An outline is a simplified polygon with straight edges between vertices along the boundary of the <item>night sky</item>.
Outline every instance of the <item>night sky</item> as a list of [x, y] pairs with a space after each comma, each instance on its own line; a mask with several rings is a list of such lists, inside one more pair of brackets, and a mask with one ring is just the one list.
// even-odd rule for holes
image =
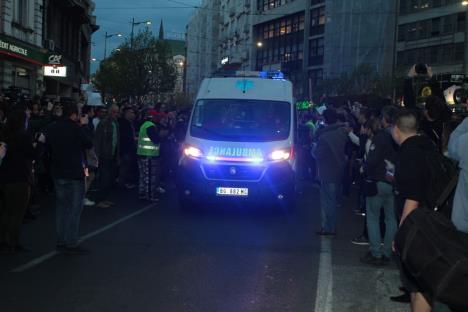
[[[119, 37], [115, 36], [107, 39], [107, 55], [121, 43], [126, 38], [130, 37], [132, 17], [137, 22], [151, 20], [152, 24], [150, 27], [154, 34], [158, 34], [161, 19], [163, 20], [166, 37], [176, 39], [183, 39], [186, 24], [195, 10], [189, 6], [199, 5], [201, 1], [197, 0], [134, 0], [130, 1], [126, 0], [94, 0], [96, 7], [94, 14], [97, 18], [97, 23], [101, 28], [93, 34], [93, 40], [92, 57], [101, 60], [104, 55], [104, 35], [107, 30], [108, 34], [122, 33], [123, 37]], [[93, 62], [91, 70], [93, 73], [98, 66], [98, 62]], [[135, 33], [144, 28], [144, 25], [135, 26]]]

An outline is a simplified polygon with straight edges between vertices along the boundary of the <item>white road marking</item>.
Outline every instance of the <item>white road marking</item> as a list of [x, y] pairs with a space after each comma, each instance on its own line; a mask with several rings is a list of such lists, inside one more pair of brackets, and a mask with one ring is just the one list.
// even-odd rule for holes
[[[79, 238], [80, 243], [100, 234], [128, 220], [134, 217], [143, 213], [155, 205], [153, 204], [136, 211], [135, 212], [112, 223], [94, 231]], [[32, 260], [31, 261], [10, 271], [16, 273], [23, 272], [36, 266], [42, 263], [59, 254], [60, 253], [56, 251], [51, 251], [53, 252], [48, 253], [37, 258]]]
[[332, 257], [331, 238], [323, 237], [321, 239], [321, 247], [319, 263], [319, 270], [318, 274], [317, 287], [315, 307], [315, 312], [333, 312], [333, 278]]

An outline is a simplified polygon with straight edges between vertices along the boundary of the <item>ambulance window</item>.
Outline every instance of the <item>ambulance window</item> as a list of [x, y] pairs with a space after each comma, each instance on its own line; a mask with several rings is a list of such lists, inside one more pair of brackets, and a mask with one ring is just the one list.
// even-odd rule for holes
[[222, 99], [215, 100], [199, 100], [196, 105], [191, 128], [191, 134], [192, 136], [211, 140], [261, 142], [269, 141], [284, 140], [289, 137], [291, 121], [291, 105], [286, 102], [274, 101]]

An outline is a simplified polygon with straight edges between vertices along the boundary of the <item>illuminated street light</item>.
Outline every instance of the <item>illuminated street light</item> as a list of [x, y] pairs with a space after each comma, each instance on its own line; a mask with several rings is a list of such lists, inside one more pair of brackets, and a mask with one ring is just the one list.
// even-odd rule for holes
[[104, 59], [106, 59], [107, 53], [107, 39], [115, 36], [120, 37], [122, 37], [122, 34], [120, 33], [112, 34], [108, 34], [106, 31], [105, 36], [105, 40], [104, 44], [105, 42], [104, 49]]
[[464, 2], [463, 0], [461, 4], [464, 6], [468, 6], [468, 1], [466, 0], [464, 0]]
[[263, 43], [261, 42], [257, 42], [257, 47], [259, 47], [259, 48], [263, 46]]
[[152, 22], [150, 20], [138, 22], [135, 22], [135, 20], [136, 19], [132, 18], [132, 23], [131, 21], [132, 26], [131, 35], [131, 41], [130, 39], [131, 48], [133, 48], [133, 44], [134, 30], [134, 26], [138, 25], [145, 24], [148, 26], [152, 24]]

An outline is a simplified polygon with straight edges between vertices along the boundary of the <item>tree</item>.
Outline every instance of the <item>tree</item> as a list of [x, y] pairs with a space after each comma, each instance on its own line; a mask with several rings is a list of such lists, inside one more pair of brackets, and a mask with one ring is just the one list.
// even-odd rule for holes
[[159, 97], [161, 93], [167, 92], [171, 92], [174, 88], [176, 77], [176, 71], [175, 66], [172, 60], [170, 47], [165, 41], [156, 39], [149, 30], [145, 30], [134, 37], [132, 46], [128, 39], [109, 55], [109, 57], [101, 62], [99, 70], [96, 72], [95, 79], [96, 86], [100, 89], [104, 96], [113, 96], [119, 98], [142, 98], [146, 96], [153, 95]]

